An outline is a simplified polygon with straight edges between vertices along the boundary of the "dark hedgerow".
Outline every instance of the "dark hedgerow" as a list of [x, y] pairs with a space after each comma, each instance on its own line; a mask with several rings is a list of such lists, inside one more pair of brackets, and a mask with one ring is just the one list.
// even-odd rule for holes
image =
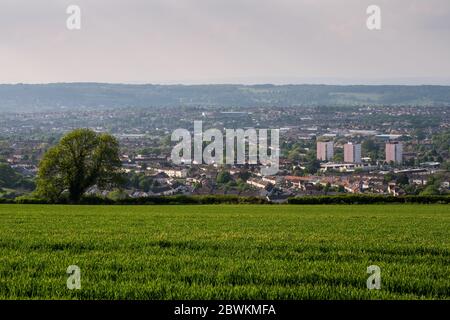
[[[115, 200], [109, 198], [94, 196], [83, 196], [78, 203], [84, 205], [187, 205], [191, 204], [195, 205], [210, 204], [266, 204], [270, 203], [266, 199], [258, 197], [241, 197], [233, 195], [215, 195], [197, 196], [176, 195], [172, 196], [154, 196], [135, 198], [130, 198]], [[33, 197], [20, 197], [10, 201], [1, 201], [0, 203], [36, 204], [48, 204], [52, 203], [59, 204], [68, 204], [71, 202], [63, 198], [56, 202], [50, 202], [46, 200]]]
[[[241, 197], [234, 195], [213, 195], [199, 196], [175, 195], [173, 196], [155, 196], [114, 200], [105, 197], [91, 196], [85, 196], [80, 199], [79, 204], [90, 205], [194, 205], [217, 204], [272, 204], [263, 197]], [[288, 199], [288, 204], [309, 204], [313, 205], [328, 204], [386, 204], [390, 203], [409, 204], [450, 204], [450, 196], [400, 196], [396, 197], [392, 196], [376, 195], [355, 195], [311, 196], [294, 197]], [[50, 202], [44, 199], [23, 196], [15, 199], [0, 199], [0, 203], [35, 204], [70, 204], [68, 200], [62, 199], [57, 202]]]
[[27, 196], [21, 196], [16, 198], [11, 202], [9, 203], [24, 204], [51, 204], [48, 200], [35, 197]]

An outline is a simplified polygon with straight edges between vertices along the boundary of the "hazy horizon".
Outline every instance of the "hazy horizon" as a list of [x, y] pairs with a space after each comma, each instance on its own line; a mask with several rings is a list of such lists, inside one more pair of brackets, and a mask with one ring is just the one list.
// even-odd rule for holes
[[196, 81], [176, 81], [154, 82], [130, 81], [111, 82], [101, 81], [70, 81], [48, 82], [8, 82], [0, 83], [0, 85], [42, 85], [65, 84], [74, 84], [79, 83], [84, 84], [95, 83], [100, 84], [123, 85], [165, 85], [196, 86], [219, 85], [240, 85], [247, 86], [270, 85], [278, 86], [293, 85], [297, 86], [308, 85], [342, 86], [450, 86], [450, 79], [424, 80], [422, 82], [421, 78], [413, 78], [403, 81], [396, 79], [387, 79], [383, 80], [377, 79], [372, 79], [360, 81], [354, 81], [350, 79], [346, 79], [342, 81], [338, 79], [333, 79], [329, 80], [326, 78], [323, 80], [317, 79], [309, 81], [282, 81], [278, 79], [273, 81], [249, 81], [248, 79], [232, 81], [213, 81], [208, 82]]

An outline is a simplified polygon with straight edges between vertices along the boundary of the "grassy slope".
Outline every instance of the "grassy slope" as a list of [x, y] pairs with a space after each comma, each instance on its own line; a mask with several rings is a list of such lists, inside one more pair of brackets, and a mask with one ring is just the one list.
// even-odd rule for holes
[[[231, 206], [72, 206], [0, 205], [0, 298], [158, 299], [277, 298], [281, 299], [406, 298], [450, 298], [449, 266], [450, 262], [450, 206], [429, 205], [315, 206], [255, 206], [251, 205]], [[366, 290], [366, 268], [372, 264], [380, 265], [382, 272], [382, 290]], [[70, 292], [66, 287], [66, 268], [73, 263], [81, 268], [82, 290]]]

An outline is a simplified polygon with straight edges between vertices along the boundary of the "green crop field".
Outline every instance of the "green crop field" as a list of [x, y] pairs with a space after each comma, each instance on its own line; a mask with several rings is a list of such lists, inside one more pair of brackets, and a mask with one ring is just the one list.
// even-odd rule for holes
[[[263, 299], [450, 299], [450, 205], [357, 205], [349, 206], [241, 205], [179, 206], [71, 206], [49, 205], [0, 205], [0, 299]], [[66, 286], [67, 276], [66, 271], [69, 265], [78, 265], [81, 271], [81, 290], [69, 290]], [[367, 268], [370, 264], [381, 267], [381, 290], [367, 290]]]

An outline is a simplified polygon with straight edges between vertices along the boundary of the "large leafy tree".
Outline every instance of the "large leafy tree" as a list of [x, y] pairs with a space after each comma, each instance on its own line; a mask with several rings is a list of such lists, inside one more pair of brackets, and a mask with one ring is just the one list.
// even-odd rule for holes
[[77, 129], [64, 136], [57, 145], [48, 150], [40, 163], [37, 178], [37, 195], [53, 201], [59, 201], [66, 193], [71, 202], [78, 202], [87, 189], [95, 185], [101, 188], [110, 188], [118, 185], [121, 181], [121, 163], [119, 157], [119, 148], [117, 140], [112, 136], [108, 134], [100, 134], [88, 129]]

